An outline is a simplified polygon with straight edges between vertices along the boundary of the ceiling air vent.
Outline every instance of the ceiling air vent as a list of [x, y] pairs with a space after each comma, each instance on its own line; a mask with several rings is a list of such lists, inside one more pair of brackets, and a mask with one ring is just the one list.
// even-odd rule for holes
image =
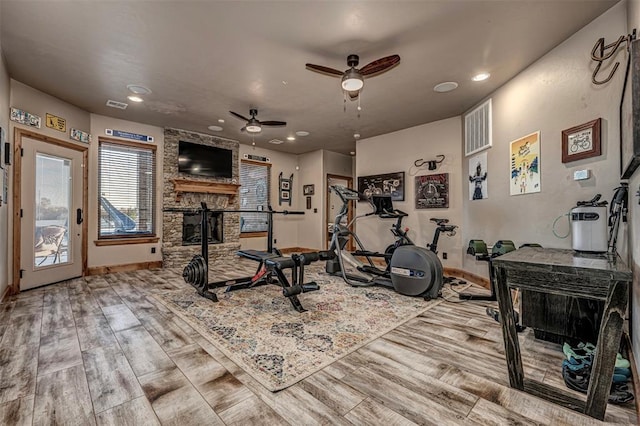
[[277, 139], [273, 139], [268, 141], [269, 143], [278, 145], [284, 143], [284, 141]]
[[492, 119], [491, 98], [485, 102], [474, 109], [466, 115], [464, 119], [465, 135], [465, 156], [469, 156], [492, 146]]
[[108, 100], [106, 103], [106, 106], [119, 109], [125, 110], [128, 106], [128, 104], [126, 103], [116, 101], [112, 100]]

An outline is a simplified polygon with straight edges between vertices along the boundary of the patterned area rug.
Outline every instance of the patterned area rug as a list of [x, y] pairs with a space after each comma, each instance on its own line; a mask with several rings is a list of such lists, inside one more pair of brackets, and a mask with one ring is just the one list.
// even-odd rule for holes
[[[191, 286], [184, 284], [184, 289], [167, 291], [156, 295], [168, 308], [190, 324], [234, 362], [271, 391], [281, 390], [292, 385], [361, 347], [443, 301], [442, 298], [426, 301], [421, 298], [402, 296], [389, 289], [378, 287], [352, 288], [339, 278], [329, 276], [317, 268], [305, 269], [306, 281], [316, 281], [322, 289], [299, 295], [300, 302], [309, 311], [302, 313], [295, 311], [289, 300], [281, 295], [281, 286], [269, 285], [226, 293], [218, 289], [219, 302], [215, 303], [199, 296]], [[452, 290], [444, 289], [445, 297], [454, 297]]]

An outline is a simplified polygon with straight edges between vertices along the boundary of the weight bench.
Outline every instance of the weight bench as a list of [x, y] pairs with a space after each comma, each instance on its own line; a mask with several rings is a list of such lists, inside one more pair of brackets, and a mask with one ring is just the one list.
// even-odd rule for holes
[[[314, 282], [304, 283], [304, 266], [318, 260], [327, 260], [332, 257], [333, 253], [328, 251], [307, 253], [285, 257], [278, 254], [255, 250], [242, 250], [236, 253], [243, 257], [259, 262], [256, 273], [252, 276], [220, 281], [211, 283], [205, 282], [206, 274], [204, 270], [208, 270], [201, 256], [196, 256], [185, 269], [183, 276], [187, 282], [193, 285], [200, 295], [216, 302], [218, 301], [217, 295], [209, 290], [215, 288], [226, 287], [225, 292], [256, 287], [267, 284], [276, 284], [281, 286], [283, 295], [289, 299], [295, 309], [299, 312], [306, 312], [297, 296], [302, 293], [319, 290], [319, 285]], [[292, 269], [292, 281], [288, 280], [284, 272], [285, 269]]]

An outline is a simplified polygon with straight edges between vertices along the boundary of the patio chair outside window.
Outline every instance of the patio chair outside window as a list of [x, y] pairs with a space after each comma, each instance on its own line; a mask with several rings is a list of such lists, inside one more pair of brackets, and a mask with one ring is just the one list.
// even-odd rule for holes
[[37, 229], [35, 237], [35, 247], [34, 254], [36, 259], [41, 258], [43, 259], [37, 264], [39, 266], [43, 264], [49, 256], [54, 256], [52, 264], [59, 263], [62, 243], [67, 229], [62, 226], [50, 225], [52, 226], [45, 226]]

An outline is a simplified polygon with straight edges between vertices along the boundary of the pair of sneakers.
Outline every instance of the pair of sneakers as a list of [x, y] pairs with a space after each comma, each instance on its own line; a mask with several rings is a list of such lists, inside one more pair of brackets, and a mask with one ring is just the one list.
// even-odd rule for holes
[[[573, 364], [578, 364], [582, 362], [580, 361], [594, 356], [596, 350], [596, 346], [590, 343], [580, 343], [574, 347], [565, 342], [563, 346], [563, 352], [569, 361]], [[630, 367], [630, 363], [627, 359], [623, 358], [621, 354], [617, 352], [616, 358], [615, 367], [622, 369], [630, 369]], [[630, 370], [629, 371], [630, 376]]]
[[[573, 370], [568, 366], [571, 364], [563, 362], [562, 373], [564, 381], [567, 387], [573, 390], [583, 393], [587, 393], [590, 379], [590, 368], [585, 368], [582, 370]], [[616, 383], [612, 383], [608, 401], [613, 404], [623, 404], [633, 400], [634, 396], [630, 391], [629, 387], [626, 382], [622, 383]]]

